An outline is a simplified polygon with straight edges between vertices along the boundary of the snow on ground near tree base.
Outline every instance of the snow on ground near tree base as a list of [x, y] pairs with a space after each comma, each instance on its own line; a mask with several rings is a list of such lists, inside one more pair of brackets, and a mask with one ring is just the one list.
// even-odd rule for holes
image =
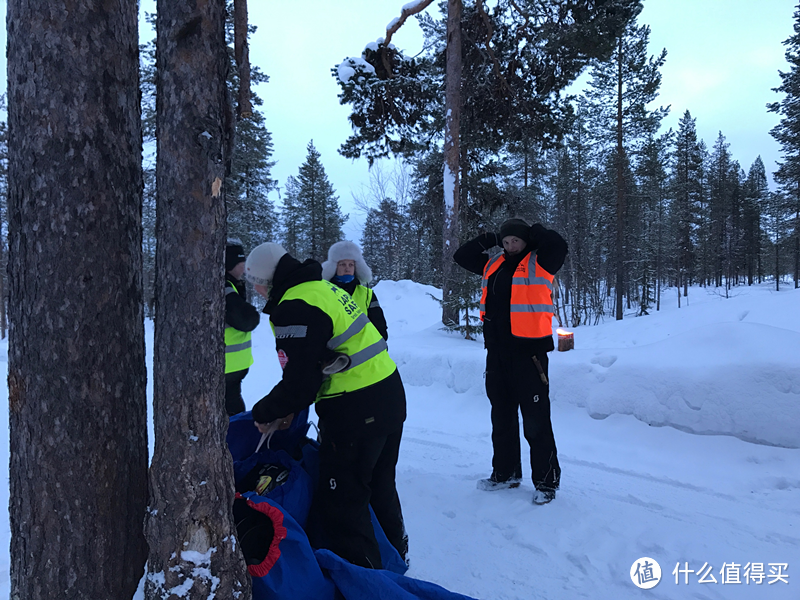
[[[689, 306], [675, 307], [675, 290], [663, 297], [663, 310], [648, 316], [575, 329], [576, 350], [550, 354], [554, 427], [563, 472], [561, 488], [553, 504], [533, 506], [529, 462], [523, 451], [525, 482], [520, 489], [497, 492], [477, 491], [475, 481], [491, 472], [491, 430], [483, 383], [485, 352], [482, 345], [439, 330], [440, 307], [428, 294], [438, 290], [406, 281], [382, 281], [375, 287], [389, 324], [389, 346], [407, 387], [408, 413], [396, 478], [411, 542], [409, 574], [483, 600], [590, 599], [800, 599], [800, 362], [800, 291], [773, 292], [766, 285], [735, 290], [728, 300], [701, 289], [689, 289]], [[255, 363], [242, 387], [250, 407], [281, 377], [270, 329], [263, 323], [254, 334]], [[651, 591], [639, 591], [628, 575], [635, 560], [647, 556], [661, 563], [662, 581]], [[8, 519], [3, 511], [0, 526], [0, 599], [8, 598]], [[763, 583], [744, 582], [746, 563], [763, 564]], [[676, 584], [672, 571], [678, 563], [717, 583], [701, 583], [695, 572]], [[722, 583], [723, 562], [729, 579], [738, 572], [741, 583]], [[7, 507], [7, 478], [0, 502]], [[8, 464], [6, 438], [0, 459]], [[152, 345], [152, 326], [148, 326], [148, 345]]]

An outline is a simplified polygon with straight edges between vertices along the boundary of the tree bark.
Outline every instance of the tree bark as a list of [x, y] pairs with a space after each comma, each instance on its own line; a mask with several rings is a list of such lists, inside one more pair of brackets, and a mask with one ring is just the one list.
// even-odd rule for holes
[[444, 153], [444, 197], [442, 287], [443, 301], [442, 322], [446, 325], [459, 323], [458, 309], [453, 306], [450, 298], [452, 291], [453, 256], [458, 246], [459, 232], [459, 179], [461, 92], [461, 73], [462, 69], [461, 50], [461, 24], [462, 0], [448, 0], [447, 33], [446, 92], [446, 115]]
[[12, 600], [86, 600], [131, 598], [142, 576], [147, 552], [142, 526], [147, 498], [146, 367], [142, 308], [141, 139], [138, 74], [138, 15], [136, 2], [10, 0], [8, 4], [9, 182], [9, 293], [10, 322], [9, 357], [11, 592]]
[[[0, 339], [5, 339], [7, 332], [6, 294], [4, 278], [0, 272]], [[2, 268], [4, 256], [4, 244], [2, 240], [0, 240], [0, 268]], [[2, 221], [0, 221], [0, 230], [2, 230]], [[7, 265], [5, 265], [5, 266], [7, 270]]]
[[227, 58], [224, 35], [225, 1], [158, 0], [157, 27], [157, 195], [156, 306], [154, 360], [154, 415], [155, 449], [150, 471], [151, 497], [145, 529], [150, 548], [145, 595], [149, 600], [176, 600], [180, 598], [250, 598], [250, 584], [243, 558], [237, 548], [232, 513], [234, 490], [231, 458], [225, 442], [228, 421], [224, 407], [224, 298], [224, 250], [226, 235], [226, 214], [221, 185], [226, 175], [232, 114], [226, 87]]
[[237, 112], [239, 118], [248, 118], [252, 116], [251, 92], [251, 77], [249, 57], [248, 30], [248, 15], [247, 0], [234, 0], [234, 53], [238, 71], [239, 79], [238, 101]]
[[623, 320], [623, 312], [624, 256], [625, 199], [624, 178], [623, 115], [623, 114], [623, 38], [619, 37], [617, 53], [618, 71], [617, 128], [616, 200], [616, 283], [615, 287], [616, 297], [616, 320]]
[[800, 288], [800, 208], [796, 211], [795, 222], [795, 253], [794, 276], [795, 289]]

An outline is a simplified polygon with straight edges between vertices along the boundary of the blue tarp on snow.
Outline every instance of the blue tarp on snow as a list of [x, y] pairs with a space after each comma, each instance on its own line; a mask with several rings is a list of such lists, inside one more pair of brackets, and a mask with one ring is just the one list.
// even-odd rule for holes
[[[251, 456], [255, 451], [262, 435], [255, 426], [251, 411], [247, 411], [230, 417], [226, 441], [234, 461], [241, 461]], [[295, 451], [299, 450], [301, 443], [306, 437], [310, 425], [308, 421], [309, 409], [305, 409], [296, 415], [288, 429], [274, 432], [269, 442], [268, 449], [277, 450], [283, 450], [294, 456]]]
[[315, 550], [315, 557], [324, 574], [332, 580], [345, 600], [475, 600], [474, 598], [451, 592], [440, 586], [429, 582], [415, 579], [389, 571], [368, 569], [354, 565], [327, 550]]
[[[247, 566], [253, 580], [253, 600], [476, 600], [469, 597], [450, 592], [438, 585], [404, 576], [407, 567], [391, 544], [371, 511], [376, 538], [380, 547], [384, 569], [374, 570], [355, 566], [326, 549], [313, 550], [305, 529], [298, 521], [304, 522], [312, 499], [318, 472], [318, 443], [305, 437], [309, 427], [307, 409], [297, 415], [289, 429], [275, 433], [270, 442], [270, 449], [255, 450], [262, 436], [255, 427], [250, 411], [231, 417], [227, 441], [234, 460], [235, 477], [237, 482], [257, 464], [282, 464], [291, 470], [286, 482], [263, 497], [251, 492], [242, 494], [252, 508], [266, 515], [272, 520], [275, 533], [268, 555], [261, 564]], [[324, 540], [313, 538], [317, 546], [324, 547]]]
[[257, 495], [253, 491], [242, 495], [251, 507], [268, 516], [273, 523], [274, 537], [267, 557], [258, 565], [247, 565], [252, 579], [252, 596], [254, 600], [332, 600], [336, 598], [335, 587], [331, 580], [325, 577], [316, 560], [305, 533], [298, 523], [275, 502]]

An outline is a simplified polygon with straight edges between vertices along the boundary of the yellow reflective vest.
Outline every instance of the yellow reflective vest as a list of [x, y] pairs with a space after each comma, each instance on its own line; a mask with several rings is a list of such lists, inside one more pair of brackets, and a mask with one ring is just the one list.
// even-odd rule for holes
[[[373, 293], [372, 289], [359, 284], [355, 289], [352, 296], [361, 310], [367, 315], [369, 308], [373, 308]], [[376, 301], [374, 306], [380, 306]]]
[[[338, 354], [343, 354], [349, 357], [349, 364], [344, 370], [332, 374], [325, 379], [317, 395], [316, 401], [363, 389], [389, 377], [397, 368], [387, 351], [387, 344], [352, 297], [346, 292], [331, 282], [316, 280], [302, 283], [292, 287], [283, 296], [279, 302], [298, 299], [325, 312], [331, 319], [333, 326], [333, 334], [327, 345], [328, 349]], [[277, 337], [281, 334], [280, 327], [272, 327]]]
[[[253, 364], [251, 332], [244, 332], [226, 325], [225, 330], [225, 372], [226, 374], [247, 369]], [[226, 286], [225, 295], [232, 293], [239, 293], [234, 286]]]

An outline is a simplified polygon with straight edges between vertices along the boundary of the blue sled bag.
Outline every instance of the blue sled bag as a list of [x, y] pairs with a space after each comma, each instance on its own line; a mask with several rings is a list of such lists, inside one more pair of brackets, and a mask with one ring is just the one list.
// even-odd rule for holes
[[335, 600], [336, 593], [334, 584], [323, 575], [305, 533], [298, 523], [276, 503], [251, 492], [236, 495], [234, 514], [237, 521], [237, 535], [247, 562], [247, 568], [252, 580], [252, 600]]
[[449, 591], [439, 585], [405, 576], [391, 571], [367, 569], [349, 563], [328, 550], [316, 550], [315, 555], [324, 575], [332, 579], [341, 595], [348, 600], [476, 600], [464, 595]]
[[[250, 410], [230, 417], [226, 441], [234, 461], [244, 460], [255, 453], [261, 439], [261, 434], [256, 427]], [[289, 428], [285, 430], [276, 431], [262, 447], [272, 450], [283, 450], [296, 459], [300, 460], [301, 446], [306, 437], [309, 427], [308, 416], [309, 412], [307, 408], [296, 414]]]
[[301, 527], [305, 527], [312, 501], [313, 485], [311, 478], [298, 461], [293, 460], [284, 450], [274, 451], [263, 449], [243, 460], [234, 462], [234, 477], [237, 493], [253, 492], [276, 503], [297, 522]]

